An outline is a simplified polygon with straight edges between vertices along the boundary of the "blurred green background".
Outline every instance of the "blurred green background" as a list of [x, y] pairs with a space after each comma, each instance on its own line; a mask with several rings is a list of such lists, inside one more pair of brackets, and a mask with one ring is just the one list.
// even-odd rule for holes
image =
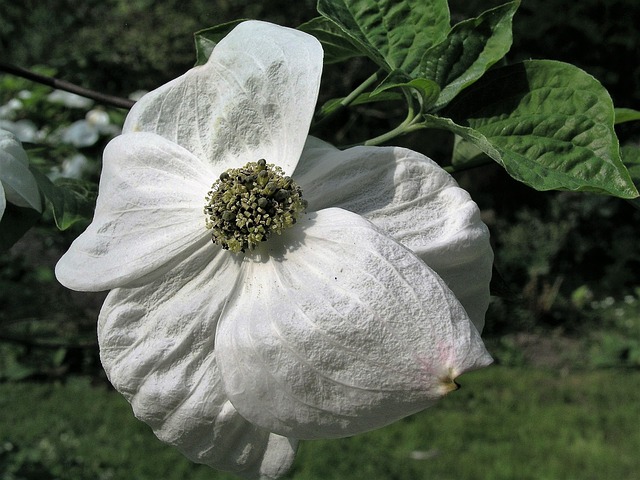
[[[462, 388], [428, 411], [378, 431], [339, 441], [303, 443], [290, 477], [296, 479], [589, 479], [630, 479], [640, 477], [640, 246], [638, 239], [640, 213], [625, 201], [593, 195], [562, 192], [539, 193], [515, 183], [497, 166], [471, 170], [456, 177], [477, 201], [492, 232], [498, 273], [484, 336], [498, 366], [461, 377]], [[54, 281], [53, 265], [83, 225], [58, 233], [51, 218], [45, 217], [0, 260], [0, 479], [178, 479], [233, 478], [187, 462], [177, 452], [161, 444], [145, 425], [135, 420], [126, 402], [108, 386], [98, 361], [94, 322], [104, 295], [70, 293]], [[0, 61], [30, 68], [106, 93], [125, 97], [137, 91], [154, 89], [194, 65], [193, 31], [238, 18], [256, 18], [294, 27], [316, 15], [313, 1], [181, 0], [26, 0], [19, 2], [0, 0]], [[616, 106], [640, 109], [640, 29], [640, 4], [634, 0], [564, 2], [560, 0], [524, 0], [514, 20], [514, 45], [507, 59], [548, 58], [571, 62], [597, 77], [610, 92]], [[27, 144], [31, 160], [46, 172], [62, 171], [78, 153], [85, 158], [82, 177], [96, 180], [102, 148], [114, 132], [101, 133], [89, 146], [60, 142], [65, 127], [84, 118], [90, 106], [70, 108], [49, 100], [51, 89], [0, 74], [0, 106], [19, 98], [20, 106], [2, 113], [9, 122], [31, 121], [40, 136]], [[342, 117], [320, 133], [323, 138], [339, 143], [371, 137], [391, 120], [363, 107]], [[320, 101], [346, 93], [373, 69], [362, 61], [326, 68]], [[401, 144], [428, 152], [436, 161], [446, 156], [452, 140], [433, 131], [400, 139]], [[451, 0], [453, 21], [475, 16], [501, 2]], [[622, 144], [639, 142], [637, 124], [617, 130]], [[120, 125], [125, 111], [105, 107], [112, 125]]]

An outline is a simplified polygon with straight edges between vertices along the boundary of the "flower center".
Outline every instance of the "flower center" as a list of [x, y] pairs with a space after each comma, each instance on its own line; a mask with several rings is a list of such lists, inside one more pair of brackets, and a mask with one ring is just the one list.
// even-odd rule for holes
[[297, 217], [307, 206], [307, 202], [302, 199], [302, 190], [290, 177], [285, 176], [281, 168], [261, 159], [256, 162], [249, 162], [243, 167], [223, 172], [207, 194], [204, 210], [206, 217], [206, 227], [211, 230], [213, 242], [235, 253], [252, 250], [261, 242], [265, 241], [273, 234], [281, 234], [283, 230], [295, 224]]

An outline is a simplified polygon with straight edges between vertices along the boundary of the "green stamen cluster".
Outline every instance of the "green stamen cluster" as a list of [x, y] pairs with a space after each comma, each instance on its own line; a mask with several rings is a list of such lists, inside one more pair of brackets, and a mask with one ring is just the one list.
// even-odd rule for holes
[[285, 176], [282, 169], [261, 159], [256, 162], [250, 162], [242, 168], [228, 170], [223, 172], [207, 194], [204, 212], [207, 217], [205, 226], [211, 230], [213, 242], [235, 253], [253, 250], [260, 242], [265, 241], [273, 234], [281, 234], [283, 230], [295, 224], [298, 215], [306, 208], [307, 204], [302, 198], [302, 190], [290, 177]]

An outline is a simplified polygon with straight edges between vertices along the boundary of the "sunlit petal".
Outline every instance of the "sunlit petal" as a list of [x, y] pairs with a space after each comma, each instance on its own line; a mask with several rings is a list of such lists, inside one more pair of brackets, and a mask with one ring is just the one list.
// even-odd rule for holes
[[1, 220], [3, 216], [6, 208], [6, 200], [4, 190], [0, 184], [0, 218]]
[[206, 64], [192, 69], [184, 75], [146, 95], [134, 106], [126, 120], [123, 132], [152, 131], [185, 147], [198, 157], [214, 166], [218, 173], [263, 158], [282, 167], [290, 175], [297, 163], [304, 144], [314, 110], [319, 87], [322, 64], [322, 48], [315, 38], [294, 30], [256, 21], [249, 21], [240, 24], [217, 45]]
[[273, 434], [250, 423], [238, 414], [227, 398], [221, 384], [215, 353], [213, 349], [217, 324], [227, 296], [235, 286], [240, 266], [235, 256], [207, 245], [179, 264], [167, 275], [150, 284], [135, 289], [115, 289], [109, 295], [101, 311], [98, 329], [101, 359], [110, 381], [131, 403], [137, 417], [150, 425], [160, 439], [178, 448], [193, 461], [254, 478], [263, 475], [269, 478], [281, 474], [291, 465], [297, 442]]
[[204, 243], [210, 242], [205, 225], [204, 207], [206, 194], [215, 178], [209, 167], [183, 148], [155, 134], [138, 133], [120, 136], [110, 142], [105, 151], [96, 210], [92, 223], [75, 241], [56, 266], [56, 277], [67, 287], [78, 290], [99, 291], [127, 285], [148, 275], [158, 276], [175, 261], [182, 258]]
[[343, 151], [314, 138], [310, 138], [295, 174], [296, 179], [302, 187], [311, 210], [335, 206], [363, 215], [393, 238], [412, 250], [440, 275], [456, 295], [478, 329], [482, 330], [489, 301], [489, 282], [491, 277], [493, 254], [490, 246], [488, 229], [481, 220], [478, 207], [449, 174], [425, 156], [407, 149], [392, 147], [356, 147]]
[[453, 294], [436, 274], [409, 250], [389, 238], [360, 216], [340, 209], [327, 209], [308, 216], [299, 222], [298, 228], [287, 231], [278, 242], [269, 242], [257, 255], [245, 257], [240, 282], [230, 298], [220, 322], [216, 339], [216, 352], [226, 392], [240, 414], [257, 425], [280, 434], [302, 439], [346, 436], [380, 427], [429, 406], [455, 386], [452, 380], [462, 372], [489, 364], [490, 360], [477, 331]]

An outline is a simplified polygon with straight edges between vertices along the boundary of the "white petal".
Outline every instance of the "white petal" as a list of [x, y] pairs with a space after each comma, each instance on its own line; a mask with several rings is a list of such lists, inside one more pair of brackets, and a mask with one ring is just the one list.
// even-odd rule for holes
[[452, 177], [433, 161], [417, 152], [397, 147], [357, 147], [342, 151], [319, 140], [310, 137], [295, 175], [312, 210], [336, 206], [362, 215], [395, 239], [412, 250], [440, 275], [463, 305], [479, 331], [483, 328], [485, 315], [489, 302], [489, 284], [492, 272], [493, 256], [489, 241], [489, 231], [480, 218], [479, 210], [466, 191], [460, 188]]
[[56, 276], [61, 283], [71, 289], [91, 291], [105, 290], [128, 285], [143, 278], [147, 281], [160, 274], [174, 262], [210, 240], [206, 230], [204, 213], [205, 197], [215, 179], [209, 167], [183, 148], [155, 134], [139, 133], [120, 136], [110, 142], [105, 150], [96, 209], [92, 223], [74, 242], [56, 266]]
[[55, 90], [47, 96], [48, 101], [55, 103], [60, 103], [67, 107], [72, 108], [86, 109], [90, 108], [94, 104], [93, 100], [87, 98], [79, 95], [62, 90]]
[[308, 216], [280, 237], [282, 242], [268, 241], [254, 257], [245, 257], [242, 280], [230, 298], [220, 322], [216, 338], [216, 352], [226, 392], [236, 409], [251, 422], [276, 433], [302, 439], [346, 436], [380, 427], [429, 406], [454, 387], [453, 378], [465, 371], [487, 365], [490, 360], [477, 331], [453, 294], [436, 274], [409, 250], [384, 235], [362, 217], [340, 209], [327, 209]]
[[[32, 208], [40, 212], [42, 211], [42, 203], [40, 193], [36, 181], [28, 167], [28, 158], [18, 139], [11, 133], [4, 130], [0, 130], [0, 188], [4, 189], [4, 200], [20, 207], [27, 207]], [[1, 212], [4, 213], [4, 207]]]
[[4, 190], [1, 184], [0, 185], [0, 220], [1, 220], [3, 216], [6, 209], [6, 200]]
[[37, 127], [33, 121], [25, 119], [14, 121], [0, 120], [0, 128], [8, 131], [15, 135], [19, 141], [34, 143], [38, 141], [40, 134]]
[[214, 165], [218, 172], [263, 158], [282, 167], [286, 172], [291, 173], [297, 163], [304, 144], [316, 103], [322, 66], [322, 48], [314, 37], [298, 31], [258, 21], [248, 21], [239, 25], [218, 43], [206, 64], [192, 69], [184, 75], [146, 95], [133, 107], [125, 122], [124, 132], [149, 131], [159, 134], [183, 146], [200, 158]]
[[133, 289], [115, 289], [109, 294], [100, 314], [98, 329], [101, 359], [110, 381], [131, 403], [136, 416], [150, 425], [160, 439], [176, 447], [193, 461], [253, 478], [274, 478], [287, 470], [294, 458], [296, 442], [252, 425], [240, 416], [228, 400], [221, 385], [214, 349], [217, 322], [229, 291], [234, 288], [239, 273], [239, 263], [236, 256], [207, 245], [175, 267], [171, 273], [148, 285]]
[[65, 129], [62, 135], [62, 141], [73, 145], [79, 148], [87, 147], [95, 144], [99, 139], [99, 133], [97, 128], [86, 120], [78, 120]]

